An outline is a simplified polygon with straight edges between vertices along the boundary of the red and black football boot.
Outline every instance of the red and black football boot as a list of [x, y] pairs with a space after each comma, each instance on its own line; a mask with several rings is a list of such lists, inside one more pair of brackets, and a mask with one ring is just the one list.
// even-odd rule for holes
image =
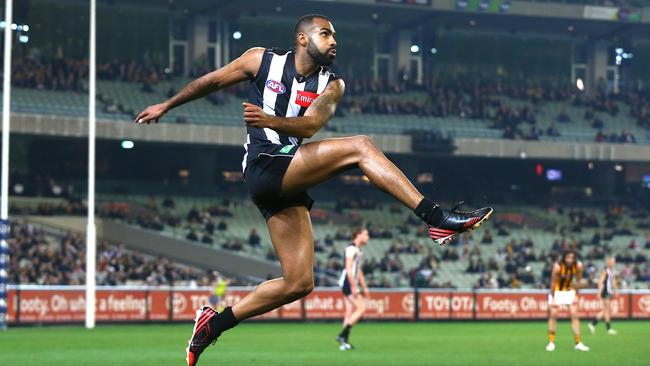
[[490, 207], [481, 208], [470, 212], [462, 212], [457, 210], [464, 202], [460, 202], [450, 211], [445, 210], [443, 213], [443, 219], [441, 224], [437, 227], [429, 226], [429, 234], [432, 240], [440, 245], [444, 245], [448, 241], [452, 239], [455, 235], [478, 228], [482, 223], [490, 218], [494, 210]]
[[219, 334], [210, 326], [210, 319], [211, 319], [219, 314], [215, 310], [208, 306], [204, 306], [199, 310], [197, 310], [193, 332], [189, 345], [186, 349], [186, 358], [188, 366], [193, 366], [197, 365], [201, 353], [211, 344], [215, 343]]

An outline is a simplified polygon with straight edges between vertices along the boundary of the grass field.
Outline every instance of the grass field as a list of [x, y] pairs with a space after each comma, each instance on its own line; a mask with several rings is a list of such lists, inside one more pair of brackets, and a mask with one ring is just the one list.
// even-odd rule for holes
[[[339, 329], [338, 324], [266, 324], [244, 323], [224, 335], [215, 346], [208, 348], [201, 358], [200, 366], [217, 365], [311, 366], [446, 365], [619, 365], [650, 365], [650, 322], [615, 322], [620, 335], [608, 337], [602, 326], [595, 335], [589, 335], [583, 322], [584, 341], [592, 350], [587, 353], [574, 352], [569, 323], [559, 323], [555, 352], [549, 353], [544, 350], [546, 343], [546, 331], [544, 322], [525, 322], [469, 323], [362, 323], [353, 329], [350, 340], [358, 349], [345, 352], [339, 351], [334, 339]], [[141, 366], [184, 365], [184, 348], [191, 329], [189, 325], [176, 325], [100, 326], [91, 332], [79, 327], [15, 328], [0, 334], [0, 365], [136, 365]]]

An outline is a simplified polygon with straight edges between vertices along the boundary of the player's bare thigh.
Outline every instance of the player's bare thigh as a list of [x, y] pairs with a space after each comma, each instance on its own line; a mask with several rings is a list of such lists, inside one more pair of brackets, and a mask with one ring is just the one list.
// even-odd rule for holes
[[283, 192], [288, 193], [296, 193], [301, 192], [330, 178], [341, 172], [355, 167], [358, 162], [359, 151], [367, 144], [371, 144], [370, 139], [364, 136], [353, 136], [355, 137], [338, 138], [328, 139], [307, 143], [299, 147], [292, 160], [283, 178], [282, 185]]
[[299, 281], [305, 277], [313, 278], [313, 231], [308, 210], [303, 206], [297, 206], [284, 209], [274, 214], [267, 222], [271, 239], [282, 268], [282, 272], [284, 279], [290, 281]]
[[344, 302], [346, 309], [346, 311], [353, 312], [354, 308], [355, 310], [355, 305], [352, 299], [351, 300], [352, 295], [348, 295], [343, 297], [344, 298]]
[[609, 312], [610, 307], [611, 299], [607, 298], [608, 299], [602, 299], [602, 304], [601, 302], [602, 307], [602, 311], [607, 312]]
[[358, 310], [363, 304], [358, 300], [362, 297], [358, 295], [347, 295], [345, 298], [346, 303], [350, 304], [351, 308], [355, 311]]

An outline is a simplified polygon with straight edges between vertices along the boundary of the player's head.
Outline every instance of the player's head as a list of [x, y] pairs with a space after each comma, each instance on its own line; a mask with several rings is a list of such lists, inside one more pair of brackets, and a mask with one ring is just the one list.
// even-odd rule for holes
[[571, 266], [575, 263], [576, 259], [575, 256], [576, 256], [574, 251], [570, 250], [568, 250], [564, 252], [562, 256], [562, 261], [565, 265], [570, 266]]
[[616, 260], [615, 257], [612, 256], [607, 259], [607, 266], [610, 268], [614, 268], [616, 264]]
[[336, 56], [336, 50], [335, 31], [330, 19], [324, 15], [314, 14], [310, 14], [301, 17], [297, 22], [294, 28], [295, 45], [296, 49], [304, 48], [310, 57], [319, 65], [327, 66], [333, 63]]
[[355, 244], [361, 246], [366, 245], [369, 239], [369, 234], [367, 229], [365, 228], [360, 227], [355, 229], [354, 229], [352, 233], [352, 239]]

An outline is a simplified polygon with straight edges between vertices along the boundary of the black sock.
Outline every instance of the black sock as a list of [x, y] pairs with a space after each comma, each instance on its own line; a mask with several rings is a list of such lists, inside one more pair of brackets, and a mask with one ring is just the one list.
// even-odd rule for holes
[[343, 329], [339, 335], [339, 337], [343, 338], [346, 340], [348, 339], [351, 328], [351, 325], [346, 325]]
[[606, 329], [609, 330], [610, 330], [611, 326], [609, 322], [604, 323], [606, 324]]
[[222, 312], [215, 316], [210, 319], [210, 325], [212, 329], [216, 330], [217, 336], [218, 336], [223, 332], [232, 328], [236, 326], [239, 322], [235, 317], [230, 306], [225, 308]]
[[596, 319], [595, 318], [592, 322], [592, 325], [595, 326], [598, 324], [598, 320]]
[[416, 215], [429, 225], [435, 227], [439, 226], [443, 220], [443, 210], [437, 205], [432, 201], [426, 198], [424, 198], [413, 211]]

